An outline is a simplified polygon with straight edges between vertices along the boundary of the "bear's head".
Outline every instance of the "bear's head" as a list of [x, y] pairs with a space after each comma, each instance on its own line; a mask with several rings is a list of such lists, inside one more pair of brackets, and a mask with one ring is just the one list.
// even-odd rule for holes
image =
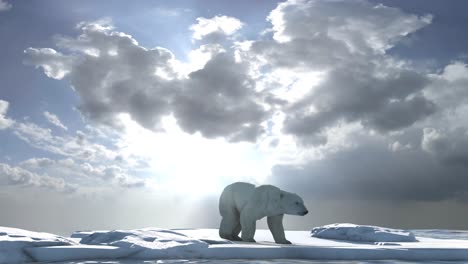
[[292, 193], [287, 192], [285, 191], [281, 191], [280, 197], [281, 205], [283, 209], [284, 214], [296, 215], [300, 215], [302, 216], [307, 215], [308, 211], [304, 204], [303, 200], [299, 195]]

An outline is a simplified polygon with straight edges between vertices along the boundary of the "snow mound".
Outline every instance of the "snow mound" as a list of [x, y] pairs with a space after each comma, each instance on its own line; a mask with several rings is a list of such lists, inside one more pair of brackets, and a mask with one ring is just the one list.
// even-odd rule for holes
[[13, 228], [4, 227], [0, 227], [0, 264], [7, 264], [31, 262], [35, 260], [23, 251], [24, 248], [44, 247], [51, 246], [63, 246], [76, 245], [76, 243], [66, 238], [47, 233], [36, 232]]
[[416, 242], [418, 241], [412, 232], [404, 230], [387, 228], [374, 226], [358, 225], [346, 223], [342, 223], [338, 224], [334, 224], [316, 227], [311, 230], [311, 237], [330, 239], [363, 242]]
[[124, 249], [139, 249], [137, 253], [132, 254], [131, 258], [136, 259], [155, 259], [162, 258], [166, 259], [175, 258], [199, 258], [201, 251], [208, 248], [208, 243], [200, 240], [188, 237], [181, 233], [170, 230], [146, 228], [147, 229], [127, 230], [99, 231], [86, 234], [84, 237], [78, 232], [74, 233], [71, 237], [81, 237], [80, 244], [91, 245], [101, 245], [112, 246]]

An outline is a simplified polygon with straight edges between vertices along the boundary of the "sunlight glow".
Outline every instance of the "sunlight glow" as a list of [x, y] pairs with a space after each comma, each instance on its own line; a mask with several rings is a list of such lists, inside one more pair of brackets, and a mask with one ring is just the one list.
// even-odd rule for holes
[[325, 76], [326, 72], [314, 71], [316, 72], [298, 72], [290, 70], [282, 69], [277, 69], [268, 74], [261, 84], [261, 85], [265, 87], [273, 87], [272, 92], [278, 97], [286, 100], [292, 103], [296, 102], [304, 97], [313, 93], [315, 87], [322, 81]]
[[173, 116], [167, 116], [162, 119], [161, 126], [165, 131], [159, 132], [151, 131], [142, 127], [125, 114], [120, 115], [120, 119], [125, 128], [124, 134], [118, 141], [117, 146], [124, 157], [136, 157], [147, 162], [150, 178], [146, 180], [149, 188], [159, 192], [165, 192], [169, 191], [196, 197], [219, 194], [226, 185], [238, 181], [245, 181], [262, 185], [270, 174], [274, 165], [281, 164], [294, 164], [299, 165], [307, 161], [321, 159], [326, 155], [344, 148], [351, 147], [348, 136], [358, 129], [361, 125], [355, 124], [331, 128], [325, 132], [332, 137], [326, 145], [304, 147], [298, 146], [293, 136], [283, 134], [282, 129], [284, 118], [284, 113], [277, 113], [272, 120], [268, 133], [260, 138], [256, 144], [250, 143], [229, 143], [223, 139], [211, 139], [203, 138], [199, 133], [189, 134], [182, 131]]
[[125, 126], [125, 133], [117, 144], [125, 156], [133, 156], [144, 157], [148, 162], [153, 178], [150, 185], [156, 190], [177, 190], [177, 192], [196, 194], [206, 194], [220, 192], [225, 185], [234, 181], [248, 181], [257, 182], [269, 175], [271, 166], [263, 156], [256, 149], [256, 145], [249, 143], [241, 143], [233, 144], [220, 139], [207, 139], [198, 134], [191, 135], [184, 132], [179, 128], [174, 117], [170, 116], [163, 118], [162, 125], [165, 132], [153, 132], [142, 127], [132, 120], [129, 116], [124, 114], [119, 117]]

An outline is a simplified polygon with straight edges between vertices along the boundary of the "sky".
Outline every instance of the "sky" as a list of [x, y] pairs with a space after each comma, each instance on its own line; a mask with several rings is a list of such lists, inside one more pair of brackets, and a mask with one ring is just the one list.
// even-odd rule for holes
[[[170, 1], [148, 0], [135, 1], [47, 0], [0, 0], [0, 225], [63, 234], [78, 230], [155, 227], [170, 228], [217, 228], [219, 224], [218, 199], [225, 185], [238, 181], [273, 185], [302, 196], [310, 213], [305, 217], [289, 216], [284, 218], [285, 229], [307, 230], [319, 225], [342, 222], [404, 228], [468, 229], [468, 49], [466, 1], [411, 0], [350, 0], [226, 1], [204, 0]], [[265, 228], [265, 220], [257, 226]]]

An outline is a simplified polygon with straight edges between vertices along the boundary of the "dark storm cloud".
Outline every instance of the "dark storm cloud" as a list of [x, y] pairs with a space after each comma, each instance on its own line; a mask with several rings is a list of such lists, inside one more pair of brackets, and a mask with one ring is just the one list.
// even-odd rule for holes
[[184, 83], [184, 87], [180, 93], [176, 96], [174, 103], [174, 112], [180, 126], [186, 131], [192, 133], [199, 131], [206, 137], [210, 138], [222, 136], [227, 138], [231, 141], [255, 141], [257, 137], [263, 130], [260, 124], [265, 118], [267, 114], [263, 107], [256, 102], [259, 96], [255, 92], [255, 82], [248, 74], [248, 65], [244, 63], [236, 63], [231, 55], [224, 53], [217, 55], [207, 63], [203, 69], [190, 73], [189, 77]]
[[[319, 134], [326, 128], [335, 125], [340, 121], [351, 122], [360, 122], [367, 127], [383, 132], [397, 130], [407, 127], [433, 113], [436, 109], [435, 104], [427, 99], [419, 93], [429, 82], [426, 76], [410, 70], [396, 69], [387, 69], [385, 76], [381, 76], [372, 68], [353, 68], [339, 68], [331, 71], [323, 81], [306, 97], [291, 105], [286, 111], [288, 115], [285, 121], [285, 132], [304, 138]], [[308, 111], [311, 105], [317, 110], [313, 112]]]
[[468, 167], [468, 130], [465, 128], [458, 128], [452, 131], [442, 131], [431, 128], [425, 128], [423, 137], [422, 146], [424, 150], [432, 154], [439, 160], [445, 164], [453, 166], [464, 166], [465, 172]]
[[364, 124], [368, 124], [380, 131], [389, 131], [396, 130], [410, 126], [417, 121], [435, 112], [436, 108], [434, 103], [421, 96], [411, 98], [399, 101], [392, 101], [384, 106], [381, 111], [372, 113], [369, 121], [364, 121]]
[[293, 190], [311, 201], [324, 200], [363, 200], [414, 201], [438, 201], [454, 199], [466, 199], [466, 190], [468, 186], [468, 178], [466, 178], [466, 167], [456, 166], [439, 162], [417, 147], [408, 149], [392, 150], [388, 148], [381, 138], [373, 138], [369, 136], [360, 136], [349, 139], [356, 143], [355, 147], [330, 155], [325, 159], [313, 160], [300, 165], [276, 165], [268, 181], [283, 188]]

